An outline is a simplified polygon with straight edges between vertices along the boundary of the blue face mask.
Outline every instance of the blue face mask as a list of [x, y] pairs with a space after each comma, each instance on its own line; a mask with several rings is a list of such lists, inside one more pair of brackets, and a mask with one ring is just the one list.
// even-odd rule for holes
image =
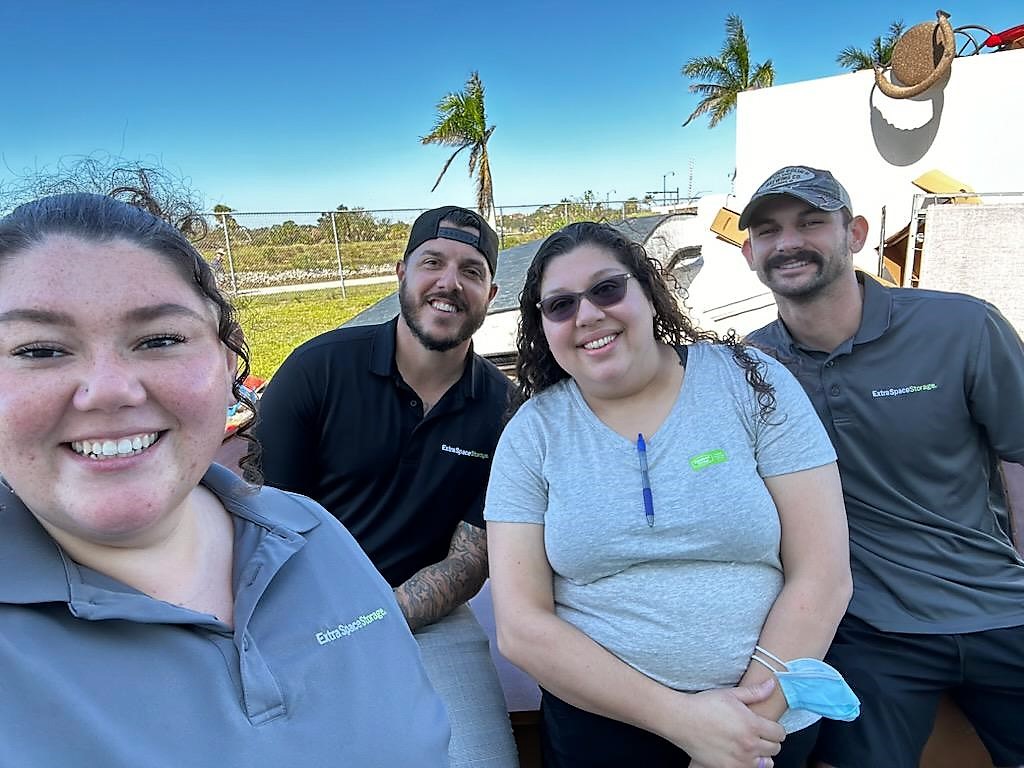
[[[779, 720], [788, 734], [807, 727], [822, 717], [837, 720], [852, 721], [860, 714], [860, 701], [838, 671], [824, 662], [814, 658], [801, 658], [784, 662], [757, 645], [752, 659], [767, 667], [775, 674], [789, 707]], [[773, 661], [778, 668], [759, 657], [762, 655]]]

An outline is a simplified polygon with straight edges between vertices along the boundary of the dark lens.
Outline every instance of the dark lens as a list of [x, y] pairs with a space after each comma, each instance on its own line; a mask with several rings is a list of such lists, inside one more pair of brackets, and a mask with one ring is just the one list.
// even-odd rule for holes
[[550, 297], [541, 302], [541, 308], [548, 319], [556, 322], [560, 322], [566, 320], [575, 315], [578, 299], [575, 295], [568, 294]]
[[622, 300], [625, 294], [626, 281], [627, 279], [625, 275], [621, 275], [603, 280], [595, 284], [586, 292], [590, 300], [596, 305], [600, 307], [608, 307]]

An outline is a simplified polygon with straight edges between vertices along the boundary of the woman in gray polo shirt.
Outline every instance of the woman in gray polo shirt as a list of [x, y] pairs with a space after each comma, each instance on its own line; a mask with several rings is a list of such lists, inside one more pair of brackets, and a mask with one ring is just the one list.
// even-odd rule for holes
[[70, 194], [25, 204], [0, 221], [0, 569], [0, 764], [22, 766], [178, 767], [355, 765], [360, 766], [447, 765], [448, 720], [420, 665], [418, 651], [390, 589], [344, 529], [320, 507], [303, 497], [251, 486], [212, 462], [224, 434], [226, 407], [235, 400], [249, 364], [232, 307], [217, 289], [211, 269], [178, 230], [147, 212], [100, 195]]
[[662, 766], [696, 765], [734, 768], [803, 765], [811, 744], [793, 734], [779, 755], [786, 703], [767, 668], [750, 660], [758, 645], [783, 660], [824, 655], [851, 591], [844, 510], [834, 452], [801, 387], [782, 366], [733, 340], [697, 331], [680, 311], [657, 267], [644, 251], [607, 224], [573, 224], [544, 241], [528, 272], [520, 302], [519, 383], [526, 400], [508, 424], [496, 449], [486, 504], [491, 577], [500, 649], [542, 684], [545, 763], [549, 768], [629, 765]]

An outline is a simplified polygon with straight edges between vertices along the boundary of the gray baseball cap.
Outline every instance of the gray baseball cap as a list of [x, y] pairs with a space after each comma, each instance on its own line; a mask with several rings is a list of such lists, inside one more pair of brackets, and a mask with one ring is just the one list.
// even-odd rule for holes
[[738, 226], [741, 230], [747, 229], [752, 216], [760, 205], [768, 198], [786, 195], [797, 198], [820, 210], [831, 212], [846, 208], [852, 215], [852, 205], [848, 193], [829, 171], [802, 166], [787, 166], [776, 171], [759, 187], [743, 210], [739, 219]]

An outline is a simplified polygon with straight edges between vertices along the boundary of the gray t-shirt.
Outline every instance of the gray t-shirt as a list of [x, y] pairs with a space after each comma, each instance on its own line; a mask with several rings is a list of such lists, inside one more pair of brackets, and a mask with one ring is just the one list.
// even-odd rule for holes
[[697, 690], [734, 685], [744, 672], [765, 619], [784, 582], [779, 555], [780, 525], [777, 510], [762, 478], [817, 467], [836, 460], [828, 439], [800, 386], [780, 364], [757, 352], [776, 391], [777, 408], [766, 423], [759, 418], [756, 397], [727, 347], [699, 344], [690, 346], [684, 382], [672, 411], [654, 435], [645, 435], [655, 515], [653, 528], [646, 522], [637, 445], [614, 432], [593, 414], [572, 379], [561, 382], [528, 401], [508, 424], [496, 450], [485, 507], [485, 520], [545, 525], [545, 547], [554, 575], [554, 596], [557, 614], [642, 673], [677, 690]]

